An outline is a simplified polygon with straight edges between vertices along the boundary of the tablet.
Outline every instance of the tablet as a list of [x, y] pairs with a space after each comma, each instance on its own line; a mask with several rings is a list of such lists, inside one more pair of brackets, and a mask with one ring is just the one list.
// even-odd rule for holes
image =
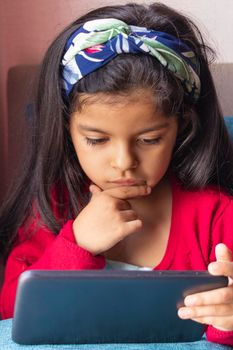
[[193, 293], [222, 287], [228, 285], [228, 278], [212, 276], [207, 272], [189, 271], [130, 271], [112, 270], [58, 271], [33, 270], [22, 273], [19, 281], [15, 306], [12, 333], [12, 339], [19, 344], [61, 344], [134, 343], [183, 342], [197, 341], [201, 338], [205, 330], [205, 326], [190, 320], [182, 320], [177, 315], [177, 308], [182, 305], [185, 296]]

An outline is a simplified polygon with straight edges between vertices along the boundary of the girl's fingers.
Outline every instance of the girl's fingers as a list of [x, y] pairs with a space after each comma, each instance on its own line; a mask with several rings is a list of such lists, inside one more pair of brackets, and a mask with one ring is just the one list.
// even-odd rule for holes
[[[199, 306], [191, 308], [192, 307], [183, 307], [178, 310], [178, 314], [181, 318], [188, 319], [186, 318], [191, 319], [203, 317], [222, 317], [231, 316], [233, 322], [233, 304], [223, 304], [219, 305], [215, 305]], [[232, 326], [233, 328], [233, 323]]]
[[215, 250], [216, 258], [217, 261], [209, 264], [208, 267], [209, 272], [213, 275], [223, 275], [229, 278], [229, 285], [233, 285], [233, 254], [231, 250], [224, 244], [221, 243], [216, 246]]
[[136, 219], [136, 220], [126, 222], [123, 226], [122, 235], [121, 234], [121, 239], [123, 239], [129, 235], [134, 233], [141, 229], [143, 225], [141, 220], [140, 219]]
[[222, 275], [228, 277], [233, 278], [233, 263], [228, 261], [215, 261], [217, 262], [210, 263], [208, 266], [208, 271], [213, 275]]
[[125, 200], [122, 200], [118, 199], [114, 204], [116, 209], [122, 211], [126, 211], [131, 209], [131, 207], [130, 203]]
[[212, 316], [208, 317], [208, 316], [206, 317], [192, 318], [192, 320], [202, 324], [211, 325], [216, 328], [223, 331], [233, 331], [233, 317], [231, 316], [221, 317], [223, 316]]
[[233, 303], [233, 286], [227, 286], [229, 287], [220, 288], [216, 290], [207, 291], [207, 292], [198, 293], [191, 295], [187, 296], [184, 300], [185, 307], [186, 306], [201, 306], [215, 304], [215, 305], [222, 304], [226, 304]]
[[128, 186], [116, 187], [109, 189], [105, 190], [104, 192], [109, 195], [119, 199], [130, 199], [142, 196], [148, 195], [151, 191], [150, 187], [149, 187], [146, 185], [140, 185], [138, 186]]
[[144, 196], [150, 194], [151, 190], [151, 188], [145, 184], [146, 185], [130, 186], [118, 186], [116, 187], [103, 190], [96, 185], [95, 184], [91, 184], [89, 188], [89, 189], [93, 196], [97, 195], [101, 193], [104, 193], [115, 198], [124, 200], [131, 199], [137, 197]]
[[121, 218], [126, 222], [133, 221], [138, 219], [138, 216], [136, 212], [132, 210], [124, 210], [122, 211], [121, 212]]
[[180, 308], [178, 311], [178, 316], [183, 319], [190, 319], [197, 322], [204, 324], [211, 325], [216, 328], [226, 331], [233, 331], [233, 305], [226, 304], [228, 305], [222, 305], [217, 305], [207, 306], [192, 308]]
[[[114, 207], [118, 210], [126, 210], [131, 209], [131, 205], [125, 200], [118, 200], [114, 203]], [[89, 189], [92, 194], [92, 200], [101, 193], [105, 193], [99, 187], [93, 184], [89, 187]]]
[[216, 246], [215, 250], [216, 260], [219, 261], [227, 261], [232, 262], [232, 252], [225, 244], [221, 243], [217, 245]]
[[232, 331], [232, 316], [229, 316], [225, 317], [202, 317], [194, 319], [192, 319], [192, 320], [197, 322], [203, 324], [211, 325], [216, 328], [223, 331]]

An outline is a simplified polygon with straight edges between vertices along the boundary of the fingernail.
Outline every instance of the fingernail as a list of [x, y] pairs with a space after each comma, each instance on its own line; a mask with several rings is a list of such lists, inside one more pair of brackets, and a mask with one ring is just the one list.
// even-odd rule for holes
[[192, 306], [196, 304], [197, 298], [193, 296], [189, 296], [185, 298], [184, 302], [186, 306]]
[[179, 309], [178, 312], [179, 317], [183, 318], [186, 319], [184, 318], [188, 318], [192, 315], [191, 314], [190, 310], [183, 308], [185, 309]]
[[215, 263], [211, 263], [211, 265], [210, 263], [208, 267], [209, 269], [209, 270], [213, 272], [217, 271], [218, 267], [219, 266]]
[[149, 194], [151, 193], [151, 187], [147, 186], [147, 190], [146, 188], [147, 194]]

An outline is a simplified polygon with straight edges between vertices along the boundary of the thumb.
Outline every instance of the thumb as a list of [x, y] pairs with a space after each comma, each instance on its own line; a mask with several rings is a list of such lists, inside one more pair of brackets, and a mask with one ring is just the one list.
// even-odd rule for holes
[[219, 261], [232, 261], [232, 253], [230, 249], [228, 249], [228, 248], [225, 244], [221, 243], [216, 245], [215, 250], [216, 260]]
[[[220, 263], [221, 264], [222, 262], [222, 268], [218, 271], [220, 275], [224, 275], [228, 277], [229, 285], [232, 285], [233, 283], [233, 278], [232, 280], [233, 275], [232, 266], [232, 259], [233, 255], [232, 252], [225, 244], [221, 243], [216, 245], [215, 249], [216, 261]], [[211, 266], [212, 265], [217, 263], [210, 263], [208, 269], [210, 268], [209, 272], [215, 274]], [[224, 267], [223, 265], [224, 263]]]
[[92, 196], [94, 196], [102, 192], [101, 188], [100, 188], [96, 185], [95, 184], [91, 184], [89, 187], [90, 193], [91, 191]]

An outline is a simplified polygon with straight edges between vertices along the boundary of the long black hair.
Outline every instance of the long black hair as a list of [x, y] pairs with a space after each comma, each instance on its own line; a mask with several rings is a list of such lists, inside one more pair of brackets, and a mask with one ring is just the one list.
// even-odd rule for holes
[[[127, 94], [135, 88], [150, 88], [154, 95], [156, 107], [168, 115], [178, 115], [180, 127], [171, 165], [172, 171], [185, 189], [200, 189], [210, 184], [215, 184], [233, 195], [233, 148], [226, 129], [209, 67], [214, 52], [204, 42], [201, 34], [195, 24], [185, 16], [160, 3], [145, 5], [130, 3], [125, 5], [103, 7], [90, 12], [69, 25], [54, 41], [49, 48], [41, 66], [35, 101], [34, 115], [30, 128], [30, 138], [27, 156], [22, 170], [10, 191], [0, 212], [0, 237], [1, 245], [0, 252], [6, 257], [16, 239], [18, 228], [32, 216], [35, 208], [39, 213], [41, 220], [54, 234], [58, 233], [63, 222], [70, 218], [74, 218], [87, 203], [87, 193], [88, 179], [80, 167], [68, 130], [70, 113], [76, 108], [81, 108], [79, 97], [81, 93], [94, 94], [102, 92], [109, 96]], [[73, 32], [85, 22], [100, 18], [117, 18], [131, 25], [141, 26], [165, 32], [177, 37], [187, 44], [196, 54], [200, 62], [201, 96], [195, 105], [186, 95], [181, 82], [155, 59], [146, 55], [122, 54], [100, 69], [86, 76], [76, 84], [68, 100], [64, 98], [61, 80], [61, 60], [66, 42]], [[51, 191], [53, 195], [53, 205], [51, 201]]]

